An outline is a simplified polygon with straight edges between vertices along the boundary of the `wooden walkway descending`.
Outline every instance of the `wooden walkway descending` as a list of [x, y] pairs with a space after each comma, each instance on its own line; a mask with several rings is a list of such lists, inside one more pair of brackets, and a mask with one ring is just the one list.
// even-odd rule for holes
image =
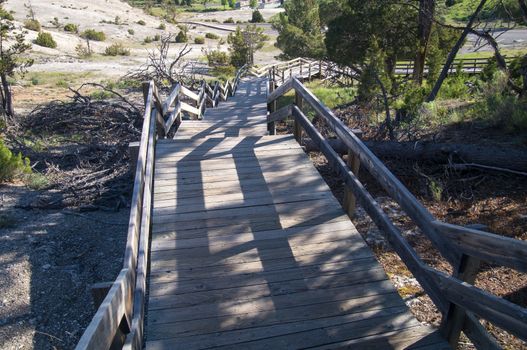
[[411, 314], [371, 252], [306, 154], [292, 136], [266, 136], [266, 82], [262, 79], [246, 79], [241, 82], [236, 96], [216, 109], [207, 111], [203, 121], [184, 121], [174, 140], [159, 140], [156, 151], [153, 221], [146, 327], [146, 349], [186, 349], [226, 348], [249, 349], [351, 348], [355, 349], [390, 348], [441, 349], [449, 348], [437, 332], [420, 324]]

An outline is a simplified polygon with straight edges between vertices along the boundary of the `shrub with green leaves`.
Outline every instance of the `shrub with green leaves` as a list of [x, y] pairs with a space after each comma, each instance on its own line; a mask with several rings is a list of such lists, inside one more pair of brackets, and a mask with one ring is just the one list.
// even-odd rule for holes
[[4, 9], [5, 8], [0, 7], [0, 19], [4, 19], [6, 20], [13, 21], [14, 19], [13, 15], [9, 12]]
[[82, 38], [95, 41], [104, 41], [106, 40], [106, 36], [104, 32], [100, 31], [97, 31], [93, 29], [86, 29], [81, 35]]
[[144, 20], [140, 20], [136, 22], [139, 26], [140, 25], [145, 26], [146, 24], [146, 22]]
[[264, 18], [260, 12], [259, 10], [254, 10], [252, 14], [252, 18], [250, 22], [253, 23], [265, 23], [265, 19]]
[[26, 19], [28, 20], [24, 21], [24, 28], [26, 28], [26, 29], [39, 32], [41, 29], [41, 25], [39, 21], [38, 20], [30, 19]]
[[21, 154], [15, 155], [6, 147], [1, 138], [0, 141], [0, 183], [6, 182], [11, 180], [18, 176], [31, 173], [30, 162], [28, 158], [24, 158]]
[[74, 33], [78, 33], [79, 29], [78, 25], [71, 23], [69, 23], [64, 26], [64, 31]]
[[205, 42], [205, 38], [201, 37], [195, 37], [194, 39], [194, 43], [196, 44], [203, 45]]
[[209, 33], [211, 32], [207, 33], [206, 33], [205, 37], [208, 39], [216, 40], [220, 38], [219, 37], [217, 34], [213, 33]]
[[124, 44], [118, 43], [114, 43], [106, 48], [105, 51], [105, 55], [110, 56], [129, 56], [130, 54], [130, 49], [127, 48], [122, 45]]
[[234, 19], [231, 17], [225, 20], [224, 21], [223, 23], [231, 23], [231, 24], [235, 23]]
[[166, 24], [164, 23], [160, 23], [158, 27], [159, 30], [166, 30]]
[[34, 42], [36, 44], [43, 47], [53, 48], [57, 48], [57, 44], [50, 33], [44, 32], [40, 32]]
[[128, 29], [128, 33], [131, 35], [135, 35], [135, 31], [132, 29]]
[[188, 41], [188, 37], [186, 32], [182, 30], [178, 33], [178, 34], [175, 39], [176, 43], [187, 43]]

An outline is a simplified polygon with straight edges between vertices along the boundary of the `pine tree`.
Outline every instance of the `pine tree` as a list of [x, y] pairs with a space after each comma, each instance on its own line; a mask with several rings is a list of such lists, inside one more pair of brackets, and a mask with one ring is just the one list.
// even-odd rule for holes
[[25, 58], [22, 55], [32, 47], [24, 42], [24, 33], [16, 33], [12, 15], [6, 11], [0, 5], [0, 79], [1, 83], [0, 90], [0, 101], [3, 115], [9, 117], [13, 117], [15, 113], [13, 108], [11, 87], [8, 78], [13, 78], [17, 72], [25, 72], [26, 69], [33, 64], [33, 60]]
[[285, 12], [280, 14], [279, 21], [274, 25], [279, 33], [276, 46], [281, 49], [285, 58], [304, 57], [320, 58], [324, 57], [325, 53], [324, 37], [322, 32], [319, 14], [319, 6], [317, 0], [290, 0], [285, 3]]

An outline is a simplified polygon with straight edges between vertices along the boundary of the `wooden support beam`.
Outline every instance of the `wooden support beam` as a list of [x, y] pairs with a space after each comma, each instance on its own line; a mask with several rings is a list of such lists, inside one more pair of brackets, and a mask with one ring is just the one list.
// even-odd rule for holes
[[[345, 189], [343, 205], [344, 209], [350, 218], [353, 218], [355, 214], [357, 200], [352, 190], [348, 186], [347, 185]], [[352, 150], [350, 149], [347, 156], [347, 164], [350, 169], [355, 175], [359, 179], [360, 164], [360, 160], [358, 156], [354, 154]]]
[[[466, 316], [466, 310], [459, 306], [453, 303], [450, 303], [449, 309], [443, 319], [441, 327], [441, 331], [444, 336], [452, 347], [453, 348], [457, 348], [460, 335], [464, 325]], [[454, 273], [454, 277], [470, 284], [474, 284], [480, 265], [480, 260], [464, 254], [462, 254], [459, 265]]]
[[[299, 144], [302, 144], [302, 126], [299, 121], [295, 117], [294, 119], [294, 136], [296, 140]], [[301, 95], [297, 92], [295, 94], [295, 105], [301, 110], [303, 110], [303, 99]]]
[[[271, 115], [276, 112], [277, 108], [277, 101], [276, 99], [268, 103], [268, 110], [270, 115]], [[268, 129], [269, 135], [276, 135], [276, 125], [274, 121], [272, 121], [268, 123]], [[272, 96], [275, 91], [275, 82], [270, 80], [269, 85], [269, 96]]]

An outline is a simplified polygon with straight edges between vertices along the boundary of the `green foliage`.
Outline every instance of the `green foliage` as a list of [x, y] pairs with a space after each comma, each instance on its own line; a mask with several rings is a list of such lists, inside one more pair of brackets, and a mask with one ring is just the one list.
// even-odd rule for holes
[[113, 94], [107, 91], [103, 90], [95, 90], [97, 91], [93, 91], [90, 95], [90, 98], [96, 100], [105, 100], [110, 98], [113, 97]]
[[275, 28], [279, 33], [276, 46], [282, 50], [285, 58], [303, 57], [322, 58], [325, 54], [324, 37], [322, 31], [319, 13], [319, 6], [317, 0], [290, 0], [285, 3], [285, 12], [280, 14], [279, 20], [273, 24]]
[[68, 32], [77, 33], [79, 32], [79, 28], [78, 25], [71, 23], [69, 23], [64, 26], [64, 31]]
[[164, 23], [160, 23], [158, 27], [159, 30], [166, 30], [166, 24]]
[[10, 13], [7, 11], [2, 7], [0, 7], [0, 19], [11, 21], [15, 20], [14, 19], [14, 18], [11, 13]]
[[181, 30], [177, 35], [175, 39], [176, 43], [186, 43], [188, 42], [188, 38], [187, 33], [186, 31]]
[[39, 32], [41, 29], [41, 25], [39, 21], [35, 19], [28, 19], [24, 21], [24, 28], [26, 28], [26, 29]]
[[207, 33], [206, 33], [205, 37], [208, 39], [216, 40], [220, 38], [217, 34], [213, 33], [209, 33], [211, 32]]
[[135, 31], [132, 29], [128, 29], [128, 33], [131, 35], [135, 35]]
[[130, 54], [130, 49], [124, 47], [122, 43], [115, 43], [105, 48], [105, 55], [110, 56], [129, 56]]
[[214, 77], [223, 82], [234, 78], [236, 74], [236, 67], [235, 67], [231, 65], [227, 65], [225, 66], [218, 66], [214, 67], [211, 73]]
[[57, 43], [56, 42], [53, 38], [51, 34], [51, 33], [44, 32], [40, 32], [37, 37], [34, 43], [40, 46], [51, 48], [55, 48], [57, 47]]
[[509, 132], [523, 132], [527, 131], [527, 98], [519, 98], [510, 92], [508, 88], [508, 84], [509, 76], [505, 73], [501, 71], [497, 71], [494, 76], [489, 82], [484, 84], [482, 88], [482, 98], [478, 100], [471, 112], [472, 117], [486, 121], [489, 125], [501, 128]]
[[252, 23], [265, 23], [265, 19], [264, 18], [260, 12], [261, 11], [255, 10], [252, 14], [252, 19], [249, 21]]
[[252, 9], [256, 9], [258, 6], [258, 0], [250, 0], [249, 5]]
[[203, 37], [199, 37], [199, 36], [194, 38], [194, 43], [197, 44], [201, 45], [205, 44], [205, 38]]
[[98, 41], [104, 41], [106, 40], [106, 36], [104, 32], [100, 31], [97, 31], [93, 29], [86, 29], [81, 35], [81, 37], [89, 40]]
[[228, 23], [232, 24], [235, 23], [234, 19], [231, 17], [223, 21], [223, 23], [228, 24]]
[[140, 20], [136, 22], [138, 25], [145, 26], [146, 24], [147, 23], [143, 20]]
[[263, 29], [258, 27], [255, 25], [251, 25], [244, 28], [243, 30], [239, 27], [237, 27], [236, 32], [230, 34], [227, 41], [230, 45], [229, 49], [231, 56], [231, 64], [236, 67], [240, 67], [246, 64], [252, 65], [254, 61], [254, 56], [255, 52], [263, 47], [268, 37], [263, 34]]
[[208, 64], [211, 67], [225, 66], [229, 65], [230, 59], [228, 53], [218, 49], [216, 50], [205, 51]]
[[[507, 21], [512, 20], [522, 24], [522, 15], [518, 0], [488, 0], [479, 17], [480, 20], [487, 21], [502, 20]], [[447, 14], [449, 19], [456, 21], [466, 22], [471, 15], [478, 4], [480, 0], [457, 0], [453, 1], [451, 0], [446, 2], [450, 7]]]
[[395, 63], [400, 58], [414, 57], [416, 46], [416, 39], [414, 31], [409, 30], [408, 24], [417, 22], [417, 11], [409, 6], [404, 6], [395, 0], [373, 0], [369, 1], [357, 0], [349, 0], [343, 8], [343, 13], [329, 23], [325, 41], [330, 59], [346, 65], [353, 64], [361, 64], [366, 61], [372, 46], [376, 44], [385, 57], [385, 70], [388, 74], [392, 74]]
[[4, 143], [2, 139], [0, 139], [0, 183], [12, 180], [18, 176], [31, 173], [30, 162], [28, 158], [23, 158], [21, 154], [15, 155], [10, 151]]

